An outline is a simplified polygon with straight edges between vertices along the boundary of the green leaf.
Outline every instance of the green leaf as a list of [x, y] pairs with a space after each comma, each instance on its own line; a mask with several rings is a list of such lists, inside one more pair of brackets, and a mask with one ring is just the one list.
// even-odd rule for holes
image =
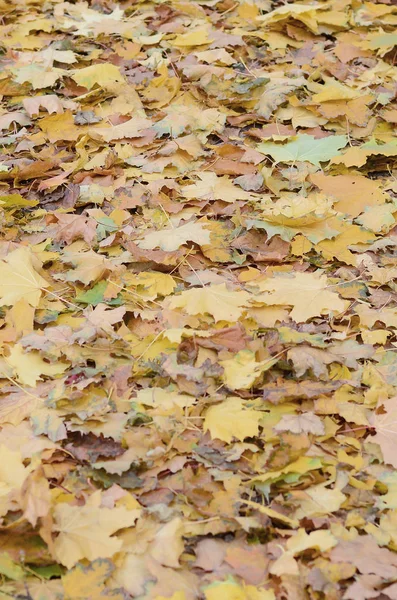
[[9, 195], [0, 196], [0, 208], [28, 207], [33, 207], [40, 203], [36, 200], [29, 200], [23, 197], [19, 194], [11, 194]]
[[14, 562], [8, 553], [2, 553], [0, 556], [0, 573], [8, 578], [16, 581], [24, 578], [25, 573], [21, 566]]
[[379, 49], [384, 48], [391, 49], [397, 45], [397, 34], [393, 33], [385, 33], [374, 36], [370, 41], [368, 45], [370, 49]]
[[347, 136], [343, 135], [330, 136], [318, 139], [306, 134], [301, 134], [285, 144], [269, 142], [263, 142], [257, 146], [257, 150], [262, 153], [270, 155], [276, 162], [309, 162], [314, 165], [319, 166], [321, 162], [328, 161], [335, 156], [340, 154], [339, 150], [347, 145]]
[[76, 296], [76, 302], [97, 306], [98, 304], [103, 303], [113, 306], [118, 306], [123, 303], [121, 297], [118, 297], [111, 300], [104, 300], [104, 294], [106, 289], [108, 285], [108, 282], [103, 280], [94, 285], [91, 289]]
[[54, 577], [59, 577], [63, 574], [64, 570], [60, 565], [56, 564], [45, 566], [41, 566], [43, 567], [33, 565], [28, 568], [35, 573], [40, 577], [44, 579], [50, 579]]
[[[270, 239], [278, 234], [284, 241], [291, 241], [296, 235], [301, 234], [305, 236], [310, 241], [315, 244], [325, 239], [331, 239], [339, 235], [340, 231], [332, 227], [332, 223], [331, 219], [324, 218], [324, 219], [312, 222], [307, 225], [301, 224], [303, 219], [296, 219], [298, 224], [294, 227], [293, 225], [285, 225], [281, 223], [274, 223], [264, 220], [256, 220], [247, 219], [246, 224], [248, 229], [254, 228], [258, 230], [264, 229]], [[293, 224], [293, 218], [289, 221]]]

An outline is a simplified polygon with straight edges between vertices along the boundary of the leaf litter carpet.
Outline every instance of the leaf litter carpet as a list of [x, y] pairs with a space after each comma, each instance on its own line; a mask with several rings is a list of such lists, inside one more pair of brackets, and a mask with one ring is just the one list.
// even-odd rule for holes
[[334, 0], [302, 3], [265, 0], [185, 0], [63, 2], [56, 0], [1, 1], [0, 317], [0, 600], [393, 600], [397, 599], [397, 262], [397, 190], [395, 164], [397, 8], [392, 1]]

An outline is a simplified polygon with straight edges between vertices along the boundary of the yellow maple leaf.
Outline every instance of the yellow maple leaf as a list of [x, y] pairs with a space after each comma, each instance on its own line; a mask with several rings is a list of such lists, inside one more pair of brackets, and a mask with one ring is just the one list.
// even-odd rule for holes
[[205, 28], [200, 28], [200, 29], [182, 34], [179, 34], [173, 41], [173, 45], [180, 47], [186, 47], [203, 45], [210, 44], [212, 40], [209, 36], [209, 31]]
[[81, 69], [75, 70], [71, 76], [74, 81], [79, 85], [91, 90], [95, 84], [106, 87], [107, 84], [125, 81], [118, 67], [110, 63], [104, 63], [102, 64], [95, 64]]
[[61, 101], [56, 94], [51, 94], [47, 95], [28, 97], [23, 99], [23, 105], [27, 113], [31, 117], [35, 114], [39, 114], [41, 107], [45, 108], [50, 114], [54, 112], [57, 113], [63, 113], [63, 106]]
[[171, 294], [176, 287], [176, 283], [172, 276], [168, 274], [159, 272], [146, 271], [136, 274], [126, 274], [124, 277], [124, 281], [125, 285], [137, 287], [138, 288], [137, 292], [139, 296], [150, 299], [154, 299], [158, 296], [167, 296]]
[[320, 172], [311, 175], [310, 179], [319, 189], [337, 200], [334, 207], [337, 211], [345, 213], [352, 216], [357, 216], [370, 206], [376, 206], [385, 202], [387, 198], [378, 181], [370, 179], [361, 175], [345, 175], [327, 176]]
[[278, 234], [282, 239], [289, 241], [300, 234], [313, 243], [326, 239], [333, 238], [339, 234], [338, 226], [339, 221], [331, 207], [331, 202], [324, 195], [313, 193], [306, 197], [298, 195], [294, 198], [284, 197], [275, 202], [267, 200], [261, 202], [262, 208], [261, 221], [255, 220], [247, 220], [247, 225], [266, 230], [269, 237]]
[[22, 485], [29, 474], [29, 469], [24, 466], [22, 460], [21, 452], [11, 450], [4, 445], [0, 445], [0, 495], [4, 495], [5, 490], [7, 492], [13, 489], [19, 489]]
[[183, 308], [189, 315], [208, 314], [213, 316], [216, 321], [224, 321], [234, 322], [240, 317], [249, 300], [250, 294], [242, 290], [234, 291], [229, 291], [224, 283], [222, 284], [188, 290], [182, 292], [182, 294], [171, 299], [169, 306], [171, 309], [178, 308]]
[[262, 301], [267, 304], [272, 305], [293, 306], [290, 316], [297, 322], [304, 322], [315, 316], [320, 316], [332, 312], [337, 313], [341, 312], [346, 308], [347, 304], [336, 292], [328, 288], [326, 274], [317, 272], [315, 273], [298, 272], [285, 276], [280, 276], [267, 279], [259, 283], [260, 290], [266, 294], [254, 297], [255, 301]]
[[139, 403], [155, 408], [160, 408], [164, 411], [175, 411], [175, 407], [185, 408], [194, 404], [196, 400], [195, 398], [187, 394], [183, 394], [176, 391], [167, 390], [157, 387], [148, 388], [138, 391], [136, 398]]
[[43, 360], [38, 352], [34, 351], [30, 352], [25, 352], [21, 344], [15, 344], [11, 350], [9, 356], [5, 358], [6, 363], [12, 368], [14, 374], [19, 382], [32, 387], [36, 387], [37, 381], [41, 380], [42, 375], [52, 376], [62, 374], [69, 365], [59, 362], [55, 364], [51, 364]]
[[25, 247], [21, 247], [10, 253], [5, 259], [0, 261], [0, 301], [3, 306], [11, 306], [22, 299], [26, 300], [32, 307], [37, 307], [40, 300], [43, 288], [47, 287], [48, 283], [34, 268], [32, 260], [33, 255], [29, 249]]
[[158, 247], [166, 251], [174, 251], [184, 244], [188, 241], [192, 241], [198, 244], [210, 244], [210, 231], [204, 227], [203, 223], [195, 222], [191, 222], [176, 228], [166, 229], [159, 231], [154, 231], [149, 233], [141, 240], [136, 244], [143, 249], [153, 249]]
[[257, 198], [253, 194], [245, 191], [233, 183], [227, 176], [218, 177], [214, 172], [205, 172], [198, 173], [199, 180], [195, 183], [182, 187], [181, 192], [184, 197], [190, 199], [196, 198], [212, 200], [219, 199], [231, 203], [237, 200], [251, 200]]
[[181, 80], [177, 77], [170, 77], [166, 65], [161, 65], [161, 63], [157, 69], [159, 76], [151, 80], [141, 93], [144, 100], [149, 103], [151, 108], [160, 108], [169, 104], [180, 89], [181, 85]]
[[157, 533], [150, 547], [150, 554], [155, 560], [164, 566], [175, 568], [180, 568], [179, 560], [180, 556], [184, 550], [184, 544], [182, 536], [184, 532], [182, 518], [176, 517], [162, 526]]
[[39, 517], [45, 517], [49, 511], [51, 503], [51, 497], [49, 484], [44, 474], [43, 467], [40, 467], [31, 473], [22, 486], [21, 500], [20, 501], [21, 507], [24, 511], [24, 518], [26, 519], [35, 527]]
[[104, 256], [97, 253], [91, 250], [84, 252], [64, 252], [62, 259], [65, 262], [71, 263], [75, 268], [58, 278], [68, 281], [79, 281], [85, 284], [87, 284], [101, 277], [111, 265], [111, 262], [107, 260]]
[[118, 530], [133, 526], [140, 514], [140, 509], [128, 510], [124, 507], [102, 508], [98, 505], [100, 501], [100, 496], [96, 491], [85, 506], [75, 506], [64, 503], [59, 504], [54, 508], [55, 529], [59, 534], [54, 543], [55, 553], [58, 560], [69, 569], [82, 559], [94, 560], [98, 558], [107, 558], [112, 556], [121, 549], [122, 541], [116, 537], [112, 537]]
[[252, 482], [263, 482], [274, 481], [278, 479], [282, 476], [290, 473], [294, 473], [303, 474], [316, 469], [320, 468], [322, 465], [322, 461], [318, 458], [309, 457], [305, 456], [301, 456], [301, 457], [279, 470], [275, 471], [268, 471], [262, 475], [259, 475], [253, 478]]
[[397, 469], [397, 460], [395, 439], [397, 435], [397, 418], [396, 397], [380, 402], [379, 411], [373, 413], [370, 420], [376, 431], [376, 435], [371, 438], [371, 442], [379, 444], [383, 457], [385, 463], [392, 465]]
[[26, 83], [30, 83], [34, 90], [54, 86], [58, 79], [67, 74], [66, 70], [53, 67], [49, 69], [45, 65], [35, 64], [29, 64], [31, 65], [26, 65], [13, 69], [14, 75], [15, 73], [14, 79], [16, 82], [21, 84]]
[[65, 600], [85, 600], [102, 599], [106, 600], [105, 589], [105, 582], [111, 575], [114, 569], [113, 563], [108, 559], [97, 559], [87, 566], [80, 563], [62, 577], [62, 582], [65, 595]]
[[8, 394], [2, 398], [0, 405], [0, 424], [3, 425], [9, 423], [16, 427], [25, 419], [37, 408], [45, 401], [32, 395], [25, 394], [22, 390], [15, 393]]
[[41, 129], [51, 143], [61, 140], [70, 141], [75, 141], [80, 137], [86, 133], [87, 127], [85, 126], [77, 126], [74, 122], [74, 117], [72, 112], [69, 110], [58, 114], [53, 114], [45, 117], [40, 120], [39, 125]]
[[177, 591], [170, 597], [161, 596], [157, 596], [153, 599], [156, 600], [187, 600], [187, 597], [184, 591]]
[[316, 19], [317, 15], [316, 6], [304, 4], [289, 4], [276, 8], [276, 9], [258, 17], [257, 20], [263, 24], [267, 24], [274, 23], [291, 18], [302, 21], [310, 29], [315, 32], [317, 31], [317, 23]]
[[262, 413], [246, 407], [245, 403], [241, 398], [235, 397], [231, 397], [221, 403], [210, 407], [206, 412], [204, 423], [204, 431], [210, 431], [211, 437], [230, 443], [234, 437], [242, 442], [247, 437], [251, 437], [258, 434], [259, 423], [262, 417]]
[[298, 507], [294, 515], [295, 518], [300, 519], [329, 515], [330, 513], [338, 511], [347, 497], [337, 488], [331, 489], [327, 488], [326, 485], [315, 485], [303, 491], [299, 490], [291, 492], [292, 501], [297, 501]]
[[210, 584], [204, 591], [206, 600], [275, 600], [275, 595], [273, 590], [265, 590], [252, 585], [240, 585], [232, 579], [229, 579], [225, 581], [216, 581]]
[[299, 570], [296, 562], [293, 557], [301, 552], [311, 548], [319, 549], [321, 552], [325, 552], [337, 545], [338, 541], [336, 537], [328, 530], [318, 530], [307, 534], [305, 530], [302, 528], [287, 540], [286, 551], [270, 566], [270, 572], [276, 575], [295, 574], [299, 574]]
[[377, 238], [374, 234], [356, 225], [353, 224], [346, 227], [342, 226], [340, 235], [338, 235], [335, 239], [329, 240], [329, 239], [320, 241], [316, 246], [316, 248], [328, 261], [335, 257], [339, 260], [347, 264], [356, 265], [356, 262], [360, 263], [361, 259], [359, 255], [357, 259], [356, 256], [349, 250], [349, 246], [352, 246], [356, 244], [370, 244]]
[[360, 91], [349, 87], [341, 83], [336, 79], [324, 76], [324, 84], [319, 84], [315, 82], [311, 82], [307, 85], [309, 90], [317, 92], [312, 95], [312, 101], [318, 103], [341, 100], [349, 100], [355, 98], [360, 95]]
[[219, 361], [219, 364], [223, 367], [224, 372], [222, 377], [227, 387], [233, 390], [244, 389], [249, 389], [258, 377], [277, 362], [277, 359], [273, 360], [272, 358], [258, 362], [255, 359], [255, 354], [249, 350], [240, 350], [233, 358]]
[[387, 233], [394, 225], [395, 219], [393, 215], [396, 211], [396, 207], [394, 203], [392, 204], [385, 204], [378, 206], [372, 206], [366, 207], [364, 212], [356, 221], [370, 231]]
[[141, 117], [134, 117], [134, 118], [118, 125], [106, 127], [96, 127], [90, 131], [90, 137], [102, 139], [107, 142], [118, 139], [139, 137], [141, 134], [140, 132], [152, 125], [151, 121]]
[[12, 506], [11, 504], [16, 492], [19, 493], [25, 481], [29, 474], [29, 469], [23, 465], [21, 452], [18, 450], [15, 451], [2, 444], [0, 447], [0, 516], [4, 516]]

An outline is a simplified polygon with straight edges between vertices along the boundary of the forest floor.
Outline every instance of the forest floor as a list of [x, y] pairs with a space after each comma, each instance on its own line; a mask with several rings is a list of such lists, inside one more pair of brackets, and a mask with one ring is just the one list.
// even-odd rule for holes
[[176, 0], [64, 2], [56, 0], [1, 0], [0, 138], [0, 600], [343, 600], [397, 600], [397, 183], [393, 168], [396, 159], [397, 7], [392, 1], [334, 0], [302, 3], [265, 0]]

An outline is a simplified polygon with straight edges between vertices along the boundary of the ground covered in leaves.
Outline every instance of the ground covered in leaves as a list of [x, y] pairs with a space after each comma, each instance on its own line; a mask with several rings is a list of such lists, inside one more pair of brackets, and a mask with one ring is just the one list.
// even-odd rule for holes
[[397, 186], [393, 170], [396, 145], [396, 8], [391, 1], [334, 0], [305, 4], [260, 0], [185, 0], [63, 2], [56, 0], [1, 1], [0, 306], [0, 599], [49, 600], [323, 600], [397, 599], [397, 263]]

